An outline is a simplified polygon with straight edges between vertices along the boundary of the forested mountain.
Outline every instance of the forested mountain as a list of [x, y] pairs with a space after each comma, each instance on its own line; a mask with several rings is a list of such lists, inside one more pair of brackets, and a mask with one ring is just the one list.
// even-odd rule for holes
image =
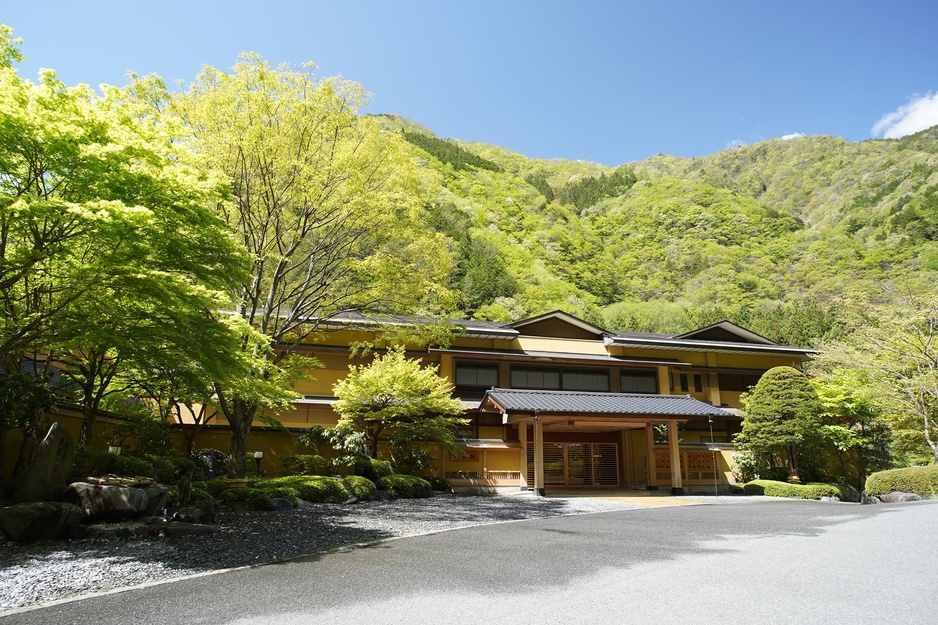
[[463, 314], [480, 319], [512, 319], [560, 308], [604, 326], [641, 331], [680, 331], [727, 317], [781, 341], [804, 343], [839, 331], [839, 299], [856, 291], [881, 302], [906, 289], [933, 290], [938, 267], [938, 127], [902, 139], [853, 142], [824, 135], [772, 140], [690, 159], [661, 155], [615, 168], [580, 161], [536, 160], [495, 146], [438, 139], [430, 131], [401, 118], [383, 116], [387, 131], [401, 132], [426, 167], [436, 172], [435, 200], [426, 207], [429, 226], [449, 236], [459, 261], [451, 282], [463, 293]]

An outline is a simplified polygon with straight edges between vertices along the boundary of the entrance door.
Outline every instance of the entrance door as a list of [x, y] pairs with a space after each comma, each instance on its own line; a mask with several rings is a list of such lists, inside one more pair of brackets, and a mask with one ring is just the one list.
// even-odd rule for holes
[[[598, 486], [615, 487], [619, 486], [618, 447], [612, 443], [544, 443], [544, 476], [545, 486]], [[527, 450], [527, 473], [529, 486], [534, 484], [534, 444], [529, 442]]]

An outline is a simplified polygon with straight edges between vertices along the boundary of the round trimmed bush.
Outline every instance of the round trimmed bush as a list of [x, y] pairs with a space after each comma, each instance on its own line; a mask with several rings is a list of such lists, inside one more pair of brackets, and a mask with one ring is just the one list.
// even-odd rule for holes
[[434, 491], [430, 484], [427, 480], [415, 476], [405, 475], [393, 474], [384, 477], [379, 480], [377, 484], [379, 489], [389, 491], [394, 498], [425, 498], [434, 496]]
[[871, 496], [877, 496], [896, 491], [912, 493], [926, 497], [938, 495], [938, 464], [921, 467], [915, 467], [887, 470], [871, 474], [866, 481], [865, 489], [867, 494]]
[[343, 477], [342, 483], [351, 495], [361, 500], [371, 500], [376, 496], [377, 488], [374, 482], [362, 476], [353, 475]]
[[433, 490], [439, 492], [452, 492], [452, 487], [450, 483], [447, 479], [438, 477], [426, 477], [422, 479], [424, 479], [430, 483]]
[[299, 498], [316, 503], [330, 502], [343, 503], [348, 499], [349, 493], [341, 481], [332, 477], [318, 476], [285, 476], [281, 477], [268, 479], [263, 482], [263, 488], [269, 490], [273, 488], [284, 487], [295, 489]]

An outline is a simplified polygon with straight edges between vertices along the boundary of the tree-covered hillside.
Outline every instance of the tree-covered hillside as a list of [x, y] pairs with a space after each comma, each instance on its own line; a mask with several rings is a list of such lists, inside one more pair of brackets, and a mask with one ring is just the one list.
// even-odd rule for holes
[[661, 155], [615, 168], [577, 161], [531, 159], [496, 146], [440, 139], [401, 118], [387, 117], [387, 131], [404, 132], [416, 155], [437, 177], [436, 199], [427, 208], [428, 224], [449, 237], [459, 262], [450, 282], [463, 293], [462, 313], [481, 319], [511, 319], [561, 308], [607, 327], [649, 331], [680, 331], [727, 317], [775, 339], [803, 343], [839, 331], [838, 298], [858, 290], [878, 302], [906, 289], [933, 289], [938, 263], [938, 127], [898, 140], [873, 140], [860, 143], [820, 136], [768, 141], [689, 160]]

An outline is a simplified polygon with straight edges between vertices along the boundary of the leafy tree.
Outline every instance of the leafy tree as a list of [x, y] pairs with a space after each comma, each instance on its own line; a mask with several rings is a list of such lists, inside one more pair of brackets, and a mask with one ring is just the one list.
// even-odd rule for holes
[[[294, 355], [294, 348], [315, 335], [320, 324], [352, 314], [438, 314], [450, 307], [450, 294], [443, 285], [451, 264], [443, 238], [418, 227], [424, 180], [398, 134], [381, 132], [376, 120], [356, 115], [367, 96], [359, 85], [336, 78], [316, 79], [309, 66], [272, 68], [257, 55], [248, 54], [228, 73], [206, 67], [187, 91], [172, 98], [168, 126], [178, 122], [190, 162], [227, 180], [229, 194], [218, 206], [218, 215], [234, 229], [253, 263], [248, 277], [229, 293], [234, 309], [261, 337], [245, 335], [241, 346], [246, 353], [266, 356], [265, 364], [255, 369], [250, 379], [262, 385], [284, 376], [280, 371]], [[261, 406], [259, 393], [217, 382], [218, 404], [231, 426], [232, 475], [244, 476], [247, 435]]]
[[465, 411], [460, 401], [452, 396], [453, 387], [448, 380], [438, 375], [435, 366], [421, 366], [419, 361], [407, 358], [402, 348], [396, 348], [376, 357], [368, 366], [351, 366], [349, 375], [333, 387], [337, 399], [333, 407], [340, 416], [338, 427], [350, 427], [365, 434], [369, 456], [378, 458], [379, 443], [387, 439], [392, 454], [411, 453], [413, 443], [436, 442], [452, 453], [461, 453], [453, 441], [455, 427], [469, 422], [461, 416]]
[[817, 391], [828, 425], [823, 426], [823, 434], [837, 453], [841, 475], [847, 477], [846, 457], [849, 453], [855, 458], [857, 477], [856, 488], [862, 491], [868, 474], [890, 468], [894, 465], [891, 451], [892, 433], [888, 423], [877, 408], [874, 399], [854, 370], [837, 369], [821, 377], [815, 377], [810, 381]]
[[[938, 357], [938, 296], [930, 295], [922, 297], [909, 297], [905, 303], [884, 307], [864, 317], [867, 323], [859, 324], [847, 340], [827, 346], [822, 361], [856, 369], [864, 382], [874, 387], [877, 404], [886, 409], [896, 431], [900, 450], [915, 455], [915, 449], [927, 445], [931, 462], [938, 464]], [[908, 440], [906, 433], [913, 433], [916, 440], [910, 445], [901, 443]]]
[[[182, 163], [179, 150], [163, 127], [149, 123], [140, 116], [136, 93], [104, 85], [102, 97], [86, 86], [66, 87], [51, 70], [44, 70], [37, 85], [19, 77], [9, 61], [19, 59], [7, 29], [0, 31], [0, 126], [0, 258], [0, 362], [5, 372], [19, 371], [26, 351], [56, 353], [82, 383], [85, 418], [81, 440], [88, 441], [95, 412], [122, 359], [140, 346], [133, 341], [154, 341], [187, 317], [205, 318], [205, 311], [216, 307], [220, 294], [243, 276], [245, 255], [225, 224], [209, 208], [218, 198], [219, 184]], [[188, 348], [192, 336], [177, 340], [177, 348]]]
[[463, 170], [474, 168], [498, 172], [502, 170], [500, 166], [465, 149], [449, 141], [443, 140], [424, 133], [416, 132], [409, 132], [405, 130], [401, 133], [407, 141], [422, 149], [442, 162], [452, 165], [455, 170]]
[[817, 393], [803, 373], [791, 367], [775, 367], [764, 374], [751, 392], [744, 394], [741, 398], [745, 407], [741, 433], [737, 436], [737, 444], [742, 451], [751, 452], [770, 467], [787, 466], [790, 481], [800, 481], [799, 458], [821, 444], [822, 408]]

